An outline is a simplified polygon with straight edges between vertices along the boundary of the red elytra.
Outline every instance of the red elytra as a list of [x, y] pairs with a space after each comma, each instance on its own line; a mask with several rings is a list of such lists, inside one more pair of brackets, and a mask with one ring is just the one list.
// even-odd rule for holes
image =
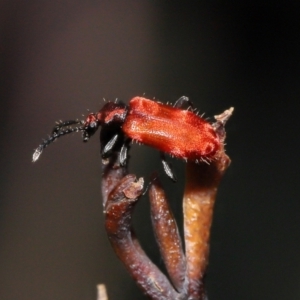
[[122, 129], [127, 136], [134, 140], [146, 145], [150, 146], [175, 157], [194, 161], [211, 158], [220, 148], [220, 141], [214, 129], [211, 124], [191, 111], [181, 109], [168, 105], [163, 104], [140, 97], [135, 97], [129, 103], [129, 110], [122, 126]]
[[[101, 125], [102, 128], [100, 136], [102, 155], [103, 158], [109, 157], [112, 152], [118, 152], [120, 157], [120, 162], [123, 166], [126, 162], [129, 144], [132, 140], [151, 147], [175, 157], [192, 161], [208, 161], [212, 159], [216, 153], [222, 146], [222, 142], [211, 124], [196, 114], [192, 111], [164, 104], [141, 97], [135, 97], [129, 101], [128, 106], [122, 103], [110, 102], [106, 103], [97, 113], [92, 113], [88, 115], [85, 121], [73, 120], [58, 123], [54, 128], [51, 136], [40, 145], [35, 151], [33, 155], [33, 161], [37, 160], [45, 147], [61, 136], [74, 132], [83, 132], [83, 139], [86, 143]], [[175, 180], [171, 170], [163, 157], [164, 169], [168, 176]], [[181, 105], [189, 101], [188, 98], [183, 96], [175, 103]], [[82, 125], [77, 127], [68, 127], [75, 124]]]

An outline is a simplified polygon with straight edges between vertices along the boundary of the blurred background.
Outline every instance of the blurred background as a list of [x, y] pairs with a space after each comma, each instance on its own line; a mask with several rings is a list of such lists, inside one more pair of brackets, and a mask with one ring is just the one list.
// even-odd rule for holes
[[[209, 4], [203, 2], [139, 1], [101, 1], [89, 0], [15, 1], [1, 0], [0, 5], [0, 78], [1, 120], [0, 177], [0, 300], [48, 300], [95, 300], [97, 283], [106, 283], [110, 300], [123, 299], [145, 299], [111, 249], [105, 233], [100, 190], [101, 174], [98, 134], [85, 145], [78, 133], [61, 139], [49, 147], [35, 165], [30, 161], [33, 151], [52, 129], [55, 121], [79, 118], [88, 110], [97, 111], [103, 104], [103, 98], [111, 100], [118, 98], [127, 102], [137, 94], [171, 103], [183, 95], [189, 96], [199, 110], [210, 118], [233, 105], [235, 113], [227, 125], [227, 152], [232, 161], [219, 190], [212, 229], [210, 260], [206, 278], [209, 300], [300, 299], [300, 248], [299, 127], [298, 114], [300, 94], [300, 5], [295, 1], [279, 1], [269, 4], [258, 1], [247, 1], [229, 5], [220, 0]], [[184, 181], [184, 163], [178, 160], [173, 162], [179, 181], [173, 185], [163, 174], [158, 154], [155, 150], [135, 145], [131, 151], [130, 171], [147, 179], [157, 169], [162, 178], [177, 218], [181, 224], [181, 200]], [[147, 253], [159, 266], [163, 265], [151, 232], [148, 201], [146, 195], [136, 208], [134, 224], [141, 242]]]

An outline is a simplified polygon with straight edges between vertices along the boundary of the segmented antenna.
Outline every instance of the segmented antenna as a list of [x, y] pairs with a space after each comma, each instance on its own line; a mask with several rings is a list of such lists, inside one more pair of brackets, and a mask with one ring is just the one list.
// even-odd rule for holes
[[52, 131], [52, 136], [54, 133], [58, 133], [62, 128], [63, 127], [76, 124], [80, 124], [83, 125], [84, 123], [85, 122], [77, 119], [75, 120], [61, 121], [57, 122], [55, 126]]
[[[50, 144], [60, 137], [73, 132], [85, 131], [85, 129], [82, 125], [81, 127], [69, 128], [61, 129], [57, 132], [54, 128], [53, 133], [48, 139], [44, 140], [42, 144], [40, 144], [33, 154], [32, 160], [33, 162], [37, 161], [41, 154], [44, 148], [45, 148]], [[78, 125], [78, 122], [77, 123]]]

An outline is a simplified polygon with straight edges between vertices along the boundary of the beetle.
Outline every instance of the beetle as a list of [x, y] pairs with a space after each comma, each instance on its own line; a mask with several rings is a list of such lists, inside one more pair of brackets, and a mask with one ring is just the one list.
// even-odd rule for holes
[[[71, 120], [57, 123], [48, 139], [44, 140], [35, 151], [33, 155], [33, 163], [37, 160], [41, 154], [44, 148], [61, 136], [74, 132], [83, 132], [83, 141], [87, 142], [92, 135], [101, 127], [100, 139], [102, 159], [108, 158], [114, 150], [119, 153], [119, 161], [121, 165], [125, 165], [127, 159], [130, 143], [133, 141], [155, 148], [160, 151], [163, 165], [165, 173], [174, 181], [177, 180], [165, 158], [165, 153], [169, 154], [170, 156], [195, 162], [203, 161], [209, 163], [217, 152], [222, 147], [222, 142], [215, 129], [214, 126], [201, 117], [194, 111], [192, 102], [187, 97], [183, 96], [175, 102], [174, 106], [147, 99], [143, 97], [135, 97], [130, 100], [128, 106], [122, 102], [108, 102], [96, 113], [90, 113], [85, 120]], [[187, 109], [182, 108], [187, 105]], [[79, 125], [74, 127], [71, 125]]]

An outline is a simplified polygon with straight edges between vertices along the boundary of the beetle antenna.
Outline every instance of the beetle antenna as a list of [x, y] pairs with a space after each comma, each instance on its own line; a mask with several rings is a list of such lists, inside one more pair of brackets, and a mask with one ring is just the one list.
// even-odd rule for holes
[[33, 162], [37, 161], [40, 156], [42, 153], [43, 149], [60, 137], [73, 132], [85, 131], [85, 129], [82, 125], [81, 127], [70, 128], [66, 128], [54, 133], [47, 139], [43, 141], [43, 143], [38, 146], [33, 155], [32, 160]]
[[63, 127], [76, 124], [80, 124], [83, 125], [84, 121], [82, 121], [77, 119], [75, 120], [61, 121], [57, 122], [55, 127], [54, 127], [52, 131], [52, 135], [54, 135], [54, 134], [59, 132]]

